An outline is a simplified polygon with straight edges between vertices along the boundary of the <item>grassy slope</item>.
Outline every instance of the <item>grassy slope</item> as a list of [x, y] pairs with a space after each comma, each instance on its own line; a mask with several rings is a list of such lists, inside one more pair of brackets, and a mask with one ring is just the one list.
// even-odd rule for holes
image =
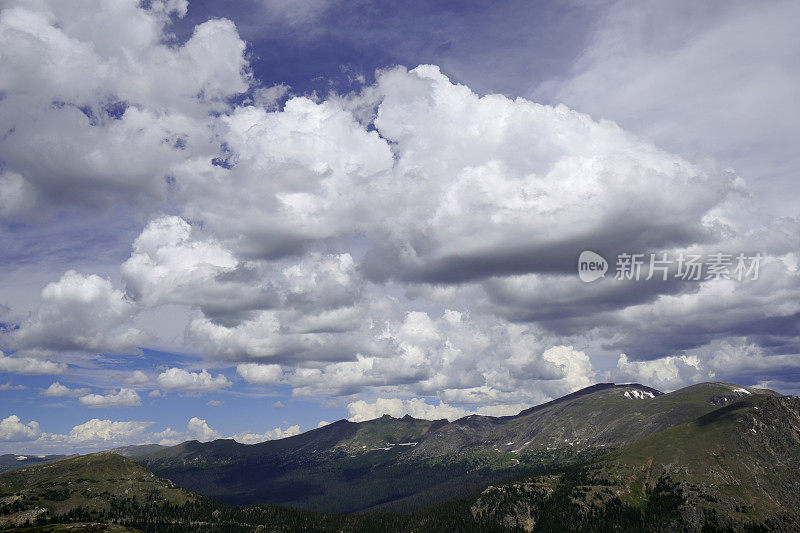
[[[65, 455], [47, 455], [42, 457], [38, 456], [23, 456], [16, 454], [4, 454], [0, 456], [0, 472], [46, 463], [63, 459], [69, 457]], [[22, 460], [18, 459], [18, 457], [26, 457]]]
[[639, 441], [604, 458], [599, 467], [627, 469], [641, 472], [648, 481], [666, 475], [674, 479], [703, 487], [715, 497], [728, 500], [737, 508], [754, 515], [800, 509], [800, 400], [791, 397], [769, 398], [754, 396], [717, 410], [689, 423], [680, 425]]
[[30, 467], [0, 473], [0, 516], [0, 523], [22, 524], [27, 520], [33, 520], [40, 515], [63, 515], [78, 507], [95, 510], [109, 510], [109, 495], [166, 502], [178, 505], [194, 500], [196, 496], [166, 480], [159, 478], [134, 461], [110, 452], [101, 452]]
[[583, 466], [552, 475], [531, 477], [512, 484], [488, 488], [473, 506], [473, 512], [529, 530], [547, 530], [560, 520], [576, 525], [575, 530], [603, 530], [608, 519], [631, 529], [651, 528], [655, 530], [696, 530], [704, 526], [741, 529], [753, 524], [787, 530], [800, 530], [800, 475], [800, 399], [763, 394], [750, 396], [683, 424], [656, 433]]

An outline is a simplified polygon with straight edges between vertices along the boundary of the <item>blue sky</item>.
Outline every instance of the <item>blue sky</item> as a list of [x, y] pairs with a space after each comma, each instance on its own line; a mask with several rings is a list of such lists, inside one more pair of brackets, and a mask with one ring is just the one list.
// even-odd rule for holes
[[[451, 419], [471, 413], [506, 415], [599, 381], [635, 381], [669, 391], [698, 381], [721, 380], [797, 394], [800, 377], [800, 293], [796, 147], [799, 135], [797, 5], [791, 2], [336, 2], [325, 0], [18, 2], [0, 2], [0, 236], [0, 400], [0, 452], [36, 453], [101, 449], [123, 444], [234, 437], [246, 443], [290, 435], [338, 419], [364, 420], [385, 414]], [[697, 255], [707, 264], [715, 253], [761, 258], [756, 279], [679, 279], [678, 257]], [[667, 254], [670, 279], [615, 279], [616, 258], [624, 253]], [[582, 250], [594, 250], [609, 262], [607, 277], [584, 284], [574, 270]]]

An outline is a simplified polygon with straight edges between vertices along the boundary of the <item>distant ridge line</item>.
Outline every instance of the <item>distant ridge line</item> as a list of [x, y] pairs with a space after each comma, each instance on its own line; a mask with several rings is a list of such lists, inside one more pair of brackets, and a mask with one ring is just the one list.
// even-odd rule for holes
[[660, 396], [665, 393], [654, 388], [643, 385], [637, 383], [617, 384], [610, 382], [605, 382], [592, 385], [553, 400], [532, 407], [524, 410], [516, 415], [511, 415], [499, 418], [508, 419], [526, 415], [532, 413], [549, 406], [596, 392], [604, 390], [619, 388], [637, 388], [651, 393], [655, 396]]

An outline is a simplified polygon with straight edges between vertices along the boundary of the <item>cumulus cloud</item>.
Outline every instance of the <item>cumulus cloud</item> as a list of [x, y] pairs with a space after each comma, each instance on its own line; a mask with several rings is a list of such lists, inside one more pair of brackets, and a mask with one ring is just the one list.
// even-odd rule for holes
[[317, 253], [310, 253], [302, 261], [285, 268], [282, 273], [287, 294], [286, 298], [289, 304], [309, 310], [348, 308], [358, 302], [364, 287], [364, 282], [357, 272], [357, 267], [353, 258], [349, 253], [324, 255]]
[[566, 346], [547, 346], [538, 332], [524, 326], [510, 324], [484, 317], [474, 317], [450, 309], [437, 318], [422, 312], [408, 312], [381, 328], [380, 337], [389, 350], [368, 356], [358, 356], [355, 361], [329, 363], [315, 368], [302, 366], [286, 377], [296, 395], [346, 395], [358, 393], [369, 387], [391, 389], [401, 387], [411, 394], [436, 395], [448, 402], [482, 405], [493, 405], [515, 403], [535, 403], [570, 392], [593, 383], [594, 373], [590, 359], [585, 353]]
[[201, 441], [207, 441], [220, 438], [220, 435], [217, 431], [210, 428], [206, 421], [193, 416], [187, 424], [187, 434], [189, 438]]
[[[236, 250], [249, 256], [276, 257], [313, 243], [362, 231], [370, 244], [364, 271], [374, 280], [397, 279], [449, 282], [513, 273], [566, 271], [579, 251], [577, 239], [607, 248], [625, 243], [644, 249], [707, 238], [716, 230], [704, 216], [737, 189], [731, 174], [711, 174], [633, 137], [610, 122], [598, 122], [562, 106], [556, 108], [494, 95], [479, 97], [464, 86], [453, 84], [433, 66], [422, 66], [410, 71], [400, 68], [381, 73], [375, 86], [363, 96], [376, 101], [375, 132], [365, 131], [339, 99], [316, 103], [304, 98], [292, 98], [281, 111], [270, 112], [252, 107], [240, 108], [226, 118], [225, 143], [236, 156], [236, 165], [229, 169], [210, 166], [200, 173], [196, 167], [181, 177], [187, 214], [222, 236], [236, 237]], [[196, 194], [223, 179], [238, 186], [214, 188], [214, 196]], [[623, 206], [646, 201], [648, 207], [623, 215]], [[266, 173], [273, 177], [267, 181], [258, 178]]]
[[162, 431], [152, 434], [152, 441], [163, 446], [173, 446], [185, 440], [184, 435], [168, 427]]
[[151, 380], [143, 371], [139, 370], [135, 370], [126, 377], [124, 379], [125, 382], [132, 385], [139, 385], [147, 383]]
[[141, 405], [141, 398], [135, 390], [128, 388], [122, 388], [117, 391], [106, 394], [91, 394], [79, 397], [79, 402], [86, 407], [96, 408], [132, 407]]
[[242, 263], [229, 251], [213, 239], [204, 240], [192, 238], [192, 226], [180, 217], [168, 216], [150, 221], [134, 242], [132, 255], [121, 267], [127, 293], [143, 305], [152, 306], [170, 303], [176, 303], [200, 307], [205, 314], [219, 320], [231, 319], [251, 310], [275, 305], [277, 296], [268, 282], [261, 287], [256, 286], [258, 279], [247, 265]]
[[127, 443], [131, 438], [141, 437], [152, 422], [136, 421], [113, 421], [106, 419], [102, 420], [98, 419], [92, 419], [84, 423], [73, 427], [68, 436], [70, 442], [79, 443], [97, 442], [114, 443]]
[[161, 388], [169, 390], [175, 390], [191, 392], [205, 392], [219, 389], [230, 386], [231, 382], [222, 374], [213, 377], [208, 371], [204, 369], [200, 372], [190, 372], [186, 370], [178, 368], [171, 368], [158, 375], [156, 381]]
[[[500, 274], [571, 271], [582, 242], [606, 249], [623, 244], [643, 249], [706, 238], [714, 230], [703, 217], [734, 189], [730, 175], [712, 175], [629, 135], [611, 122], [594, 122], [587, 116], [563, 107], [542, 106], [522, 99], [512, 100], [496, 95], [478, 97], [466, 87], [453, 84], [433, 66], [421, 66], [410, 72], [398, 68], [384, 73], [378, 78], [377, 91], [382, 97], [374, 123], [381, 135], [397, 144], [393, 147], [399, 159], [394, 173], [406, 171], [400, 183], [405, 184], [413, 171], [429, 178], [420, 181], [420, 188], [403, 189], [402, 209], [391, 209], [391, 238], [372, 250], [365, 264], [372, 278], [398, 277], [407, 279], [443, 282], [485, 278]], [[648, 206], [630, 213], [624, 206], [642, 202]], [[651, 194], [657, 183], [658, 194]]]
[[86, 395], [90, 392], [88, 388], [81, 388], [71, 389], [63, 385], [56, 381], [51, 384], [48, 388], [41, 393], [42, 396], [47, 397], [61, 397], [65, 396], [72, 397], [77, 397]]
[[[469, 415], [500, 416], [514, 415], [532, 405], [526, 404], [514, 404], [483, 406], [477, 409], [467, 409], [440, 401], [436, 403], [430, 403], [424, 398], [401, 399], [397, 398], [379, 398], [372, 402], [361, 400], [349, 403], [347, 407], [350, 421], [359, 422], [378, 418], [384, 415], [389, 415], [398, 418], [408, 415], [415, 418], [431, 420], [437, 420], [446, 419], [452, 421]], [[320, 426], [329, 424], [320, 422]]]
[[244, 432], [234, 435], [232, 438], [238, 442], [245, 444], [254, 444], [270, 440], [275, 440], [293, 436], [300, 434], [300, 428], [298, 424], [284, 429], [277, 427], [262, 434]]
[[[400, 68], [380, 72], [376, 84], [360, 96], [317, 103], [296, 97], [276, 111], [243, 106], [225, 119], [225, 136], [234, 164], [230, 168], [210, 167], [179, 175], [186, 216], [218, 236], [224, 249], [253, 263], [285, 264], [287, 254], [305, 253], [303, 260], [282, 268], [279, 305], [230, 324], [202, 315], [191, 320], [186, 337], [206, 355], [234, 361], [268, 359], [285, 366], [302, 363], [286, 376], [297, 394], [354, 394], [368, 387], [407, 386], [407, 393], [437, 394], [448, 402], [507, 404], [547, 399], [592, 383], [594, 371], [585, 350], [544, 352], [558, 346], [590, 344], [582, 334], [592, 329], [606, 339], [601, 349], [624, 349], [639, 359], [666, 355], [660, 346], [644, 354], [646, 335], [635, 334], [639, 324], [625, 323], [623, 311], [635, 305], [650, 305], [664, 294], [684, 298], [696, 288], [674, 283], [632, 285], [623, 283], [584, 285], [572, 273], [579, 250], [590, 245], [611, 256], [623, 250], [678, 249], [704, 243], [745, 244], [728, 238], [738, 230], [728, 214], [746, 189], [735, 173], [694, 165], [624, 131], [613, 123], [595, 120], [573, 110], [494, 95], [482, 97], [446, 78], [436, 67], [422, 66], [410, 71]], [[469, 326], [450, 324], [371, 293], [388, 290], [387, 279], [399, 283], [410, 296], [452, 308], [451, 318], [472, 308]], [[367, 251], [357, 265], [350, 253], [322, 256], [311, 250], [315, 244], [344, 247], [354, 232]], [[237, 186], [224, 188], [224, 202], [196, 192], [224, 180]], [[403, 339], [415, 320], [432, 333], [429, 339]], [[710, 330], [694, 344], [674, 347], [683, 350], [705, 343], [716, 334]], [[373, 138], [355, 116], [371, 124], [382, 138]], [[303, 138], [307, 149], [287, 145], [287, 138]], [[517, 392], [524, 380], [531, 388], [526, 397]], [[372, 105], [375, 113], [365, 119], [359, 112]], [[267, 172], [275, 178], [266, 183], [258, 177]], [[334, 191], [348, 201], [330, 201]], [[481, 332], [470, 340], [468, 326]], [[346, 140], [333, 144], [335, 134]]]
[[377, 418], [384, 415], [388, 415], [398, 418], [409, 415], [415, 418], [434, 420], [446, 419], [453, 420], [466, 416], [468, 412], [463, 408], [449, 405], [445, 403], [429, 404], [425, 398], [400, 399], [394, 398], [379, 398], [371, 403], [361, 400], [349, 403], [347, 407], [351, 422], [360, 422]]
[[[238, 250], [249, 257], [275, 258], [298, 252], [314, 242], [351, 233], [356, 225], [374, 218], [368, 186], [378, 175], [391, 169], [393, 158], [387, 143], [374, 131], [366, 131], [343, 106], [333, 101], [317, 103], [303, 96], [288, 100], [282, 110], [271, 112], [255, 107], [241, 107], [222, 119], [224, 126], [221, 134], [236, 163], [230, 170], [210, 165], [176, 170], [176, 176], [181, 186], [178, 193], [185, 206], [185, 212], [190, 219], [199, 220], [218, 235], [235, 238]], [[224, 181], [228, 186], [218, 187]]]
[[163, 197], [170, 166], [202, 153], [212, 157], [217, 149], [209, 145], [206, 131], [212, 119], [208, 114], [226, 108], [225, 99], [248, 89], [250, 82], [244, 57], [245, 45], [230, 20], [214, 19], [197, 26], [188, 41], [177, 46], [164, 31], [173, 17], [186, 15], [186, 2], [153, 2], [147, 8], [135, 2], [116, 3], [71, 1], [48, 3], [6, 2], [0, 16], [0, 47], [6, 52], [0, 60], [4, 75], [0, 85], [0, 130], [10, 133], [0, 139], [0, 157], [6, 169], [0, 188], [14, 193], [0, 207], [2, 214], [19, 216], [23, 211], [67, 204], [107, 204], [119, 201], [151, 201]]
[[767, 347], [761, 346], [749, 337], [726, 337], [686, 351], [681, 355], [669, 356], [651, 360], [631, 361], [625, 353], [619, 356], [616, 369], [610, 372], [610, 379], [636, 381], [667, 390], [672, 390], [701, 381], [715, 380], [754, 386], [763, 386], [778, 369], [791, 375], [799, 366], [796, 353], [775, 353]]
[[59, 281], [50, 283], [41, 291], [39, 307], [13, 331], [7, 337], [7, 342], [21, 350], [68, 351], [86, 350], [96, 352], [127, 353], [137, 351], [137, 347], [148, 339], [148, 335], [127, 324], [137, 311], [135, 305], [126, 299], [122, 292], [114, 289], [109, 280], [96, 275], [82, 275], [71, 269], [63, 275]]
[[0, 350], [0, 372], [18, 374], [63, 374], [67, 369], [67, 365], [60, 363], [28, 357], [19, 357], [7, 356]]
[[280, 365], [267, 365], [251, 363], [237, 365], [237, 372], [246, 382], [264, 385], [273, 385], [279, 383], [283, 375]]
[[687, 356], [670, 356], [648, 361], [629, 361], [626, 354], [620, 354], [614, 374], [615, 380], [637, 382], [669, 391], [703, 379], [714, 376], [703, 372], [701, 364], [697, 357]]
[[[151, 220], [134, 243], [134, 252], [121, 268], [128, 295], [137, 302], [148, 307], [166, 304], [180, 304], [198, 308], [202, 314], [192, 319], [188, 332], [189, 339], [210, 354], [218, 354], [222, 357], [264, 357], [274, 350], [299, 349], [298, 343], [321, 345], [321, 341], [309, 342], [324, 333], [345, 331], [355, 328], [361, 315], [356, 305], [363, 293], [364, 283], [350, 254], [330, 254], [312, 253], [298, 262], [289, 262], [278, 273], [268, 262], [239, 260], [223, 243], [199, 234], [199, 230], [180, 217], [169, 216]], [[249, 342], [251, 327], [263, 330], [262, 337], [272, 332], [264, 327], [267, 321], [278, 329], [269, 343], [275, 347], [271, 349], [260, 348], [258, 354], [253, 354], [253, 348], [238, 346], [237, 337]], [[264, 342], [250, 342], [260, 346]]]
[[253, 318], [232, 326], [217, 323], [204, 316], [192, 318], [187, 329], [187, 339], [204, 353], [213, 358], [233, 361], [270, 360], [274, 363], [304, 360], [331, 360], [352, 359], [362, 345], [370, 342], [369, 336], [356, 334], [355, 329], [372, 329], [368, 322], [357, 320], [363, 318], [364, 309], [345, 309], [332, 312], [306, 316], [296, 312], [272, 310], [258, 312]]
[[221, 434], [209, 426], [206, 420], [196, 417], [192, 417], [187, 423], [185, 430], [181, 431], [176, 431], [169, 427], [160, 432], [154, 433], [149, 437], [151, 441], [155, 442], [164, 446], [172, 446], [184, 441], [191, 440], [208, 441], [221, 438]]
[[26, 423], [22, 422], [17, 415], [11, 415], [4, 419], [0, 420], [0, 441], [5, 441], [14, 442], [35, 440], [43, 434], [37, 422], [33, 421]]
[[[799, 297], [797, 220], [775, 221], [755, 232], [738, 214], [750, 202], [744, 181], [734, 171], [686, 161], [611, 123], [571, 109], [497, 95], [480, 96], [431, 65], [383, 70], [360, 94], [327, 98], [285, 97], [286, 87], [258, 91], [249, 99], [230, 99], [254, 87], [241, 40], [232, 22], [219, 18], [197, 25], [189, 38], [179, 43], [166, 33], [171, 21], [186, 14], [186, 2], [79, 3], [71, 0], [50, 5], [9, 1], [0, 15], [0, 66], [5, 74], [0, 86], [0, 162], [0, 216], [14, 221], [69, 205], [109, 206], [123, 197], [146, 222], [120, 270], [124, 293], [105, 278], [70, 271], [42, 291], [40, 305], [0, 337], [15, 355], [0, 355], [0, 369], [27, 373], [65, 371], [65, 365], [28, 357], [52, 352], [131, 353], [149, 337], [130, 323], [139, 312], [172, 306], [188, 311], [184, 347], [209, 359], [229, 361], [246, 382], [266, 385], [287, 382], [296, 396], [365, 395], [386, 399], [385, 405], [359, 404], [357, 418], [385, 410], [451, 417], [470, 412], [505, 413], [576, 390], [597, 379], [596, 360], [618, 365], [601, 373], [671, 387], [729, 369], [792, 367], [789, 355], [798, 353], [796, 325]], [[611, 257], [622, 251], [763, 251], [768, 260], [755, 283], [581, 283], [574, 274], [576, 256], [587, 247]], [[232, 386], [226, 376], [169, 367], [152, 384], [163, 390], [202, 392]], [[127, 401], [120, 392], [85, 396], [98, 404]], [[120, 380], [130, 385], [150, 382], [140, 370]], [[199, 435], [217, 434], [200, 419], [191, 419]], [[732, 338], [747, 339], [729, 349], [719, 342]], [[187, 436], [171, 430], [162, 440]]]

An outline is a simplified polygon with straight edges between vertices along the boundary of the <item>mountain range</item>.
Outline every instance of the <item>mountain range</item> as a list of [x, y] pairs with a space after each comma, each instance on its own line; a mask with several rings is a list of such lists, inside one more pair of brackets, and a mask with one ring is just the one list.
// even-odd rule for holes
[[20, 468], [0, 474], [0, 524], [13, 525], [55, 522], [113, 522], [160, 531], [168, 525], [195, 523], [198, 530], [248, 530], [264, 524], [278, 530], [470, 530], [569, 531], [745, 529], [800, 530], [800, 399], [765, 390], [722, 383], [703, 383], [666, 394], [642, 385], [599, 384], [507, 417], [469, 416], [453, 422], [384, 417], [358, 424], [344, 420], [293, 437], [246, 446], [226, 439], [207, 442], [190, 441], [171, 447], [135, 447], [102, 453]]
[[687, 422], [749, 394], [749, 389], [725, 384], [702, 384], [666, 394], [642, 385], [599, 384], [507, 417], [469, 416], [452, 422], [385, 417], [357, 424], [344, 420], [290, 438], [248, 445], [225, 439], [204, 443], [194, 441], [135, 457], [146, 468], [186, 488], [230, 504], [268, 503], [326, 512], [393, 510], [405, 511], [453, 498], [511, 476], [579, 463], [677, 424]]

